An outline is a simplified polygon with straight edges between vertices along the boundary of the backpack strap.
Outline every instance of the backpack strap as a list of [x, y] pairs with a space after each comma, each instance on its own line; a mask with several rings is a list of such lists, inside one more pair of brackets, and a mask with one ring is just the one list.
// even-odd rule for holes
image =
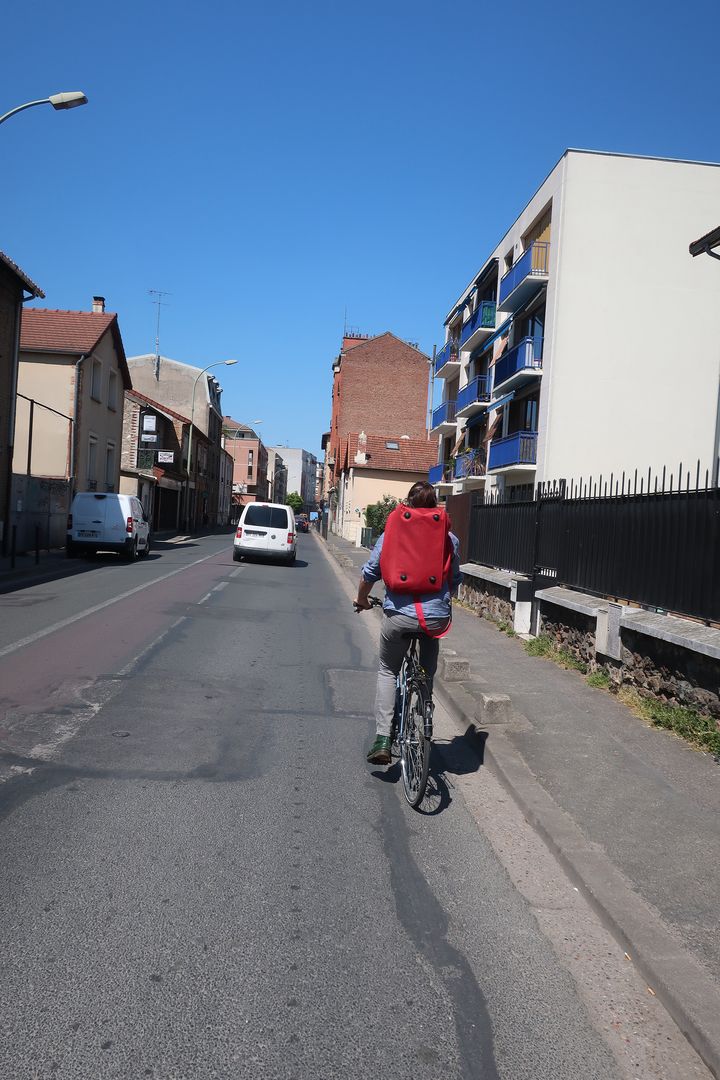
[[447, 635], [451, 628], [452, 620], [452, 616], [448, 617], [446, 628], [439, 632], [434, 633], [429, 630], [419, 598], [415, 597], [414, 604], [419, 624], [424, 634], [433, 639], [440, 639]]

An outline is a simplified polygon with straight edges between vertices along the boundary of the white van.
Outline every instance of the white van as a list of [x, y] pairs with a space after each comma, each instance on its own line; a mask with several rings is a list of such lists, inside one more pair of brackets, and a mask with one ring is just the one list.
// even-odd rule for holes
[[238, 562], [244, 556], [262, 557], [282, 559], [290, 563], [294, 562], [296, 557], [296, 532], [294, 514], [292, 508], [286, 505], [254, 502], [247, 505], [243, 510], [234, 540], [233, 559]]
[[139, 498], [133, 495], [109, 493], [81, 492], [74, 496], [67, 525], [66, 553], [68, 557], [105, 550], [118, 552], [131, 559], [147, 555], [150, 549], [150, 527]]

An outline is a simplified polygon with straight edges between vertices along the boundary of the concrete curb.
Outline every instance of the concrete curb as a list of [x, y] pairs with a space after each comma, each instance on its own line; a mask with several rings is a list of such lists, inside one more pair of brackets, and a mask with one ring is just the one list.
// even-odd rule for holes
[[[501, 728], [494, 728], [484, 743], [484, 763], [488, 764], [536, 831], [542, 838], [607, 927], [622, 946], [681, 1031], [715, 1077], [720, 1077], [720, 989], [704, 968], [674, 935], [651, 906], [641, 898], [600, 847], [587, 839], [569, 815], [559, 807], [533, 775], [521, 756], [508, 741]], [[464, 700], [455, 686], [450, 687], [441, 679], [436, 679], [436, 697], [464, 733], [470, 728], [478, 733], [478, 722], [467, 706], [473, 696], [464, 690]]]
[[[638, 894], [597, 844], [590, 843], [569, 815], [558, 806], [507, 739], [503, 729], [509, 723], [528, 723], [520, 713], [514, 713], [511, 695], [493, 693], [479, 684], [453, 679], [455, 654], [449, 656], [451, 680], [445, 679], [442, 665], [435, 682], [436, 696], [463, 734], [493, 725], [484, 744], [484, 759], [601, 919], [627, 953], [661, 1003], [713, 1075], [720, 1080], [720, 988], [650, 906]], [[325, 554], [339, 565], [350, 585], [347, 564], [324, 544]]]

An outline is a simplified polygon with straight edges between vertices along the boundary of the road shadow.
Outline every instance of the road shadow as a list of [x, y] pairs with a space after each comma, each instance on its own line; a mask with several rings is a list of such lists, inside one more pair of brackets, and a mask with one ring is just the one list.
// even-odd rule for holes
[[[470, 724], [464, 733], [454, 736], [450, 741], [434, 739], [432, 743], [427, 788], [422, 803], [415, 810], [425, 816], [436, 816], [448, 808], [452, 801], [453, 782], [447, 777], [469, 775], [479, 771], [484, 764], [484, 753], [488, 732], [478, 731]], [[392, 764], [385, 770], [374, 769], [370, 775], [384, 783], [393, 784], [402, 783], [400, 760], [394, 758]]]

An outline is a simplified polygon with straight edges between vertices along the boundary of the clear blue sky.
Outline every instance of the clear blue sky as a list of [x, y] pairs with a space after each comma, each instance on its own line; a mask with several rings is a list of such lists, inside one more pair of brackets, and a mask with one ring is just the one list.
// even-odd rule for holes
[[276, 3], [264, 7], [235, 2], [41, 3], [4, 11], [0, 110], [62, 90], [82, 89], [90, 105], [61, 114], [46, 106], [22, 113], [0, 127], [1, 247], [46, 291], [45, 306], [88, 310], [93, 293], [106, 295], [109, 310], [117, 310], [128, 356], [154, 349], [155, 312], [148, 289], [171, 292], [162, 314], [161, 351], [175, 359], [200, 365], [231, 357], [240, 362], [222, 374], [225, 410], [241, 421], [263, 418], [263, 438], [316, 451], [330, 416], [331, 361], [339, 347], [346, 307], [348, 323], [370, 334], [390, 330], [431, 352], [449, 306], [567, 146], [720, 161], [720, 80], [711, 50], [720, 30], [718, 0], [673, 4], [610, 0], [591, 9], [573, 0], [500, 3]]

